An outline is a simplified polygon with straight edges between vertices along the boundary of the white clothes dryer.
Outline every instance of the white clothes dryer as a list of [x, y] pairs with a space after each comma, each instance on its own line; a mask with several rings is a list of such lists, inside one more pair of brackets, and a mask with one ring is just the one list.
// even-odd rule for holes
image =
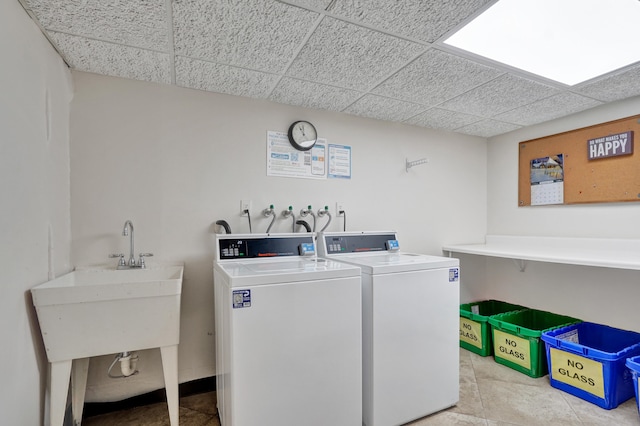
[[362, 269], [363, 331], [363, 423], [367, 426], [385, 426], [400, 425], [455, 405], [459, 398], [459, 259], [400, 252], [396, 232], [329, 232], [318, 236], [319, 254], [326, 258], [358, 266]]
[[224, 234], [217, 236], [214, 265], [217, 401], [222, 426], [270, 426], [328, 425], [360, 426], [362, 421], [361, 276], [359, 267], [316, 257], [314, 234]]

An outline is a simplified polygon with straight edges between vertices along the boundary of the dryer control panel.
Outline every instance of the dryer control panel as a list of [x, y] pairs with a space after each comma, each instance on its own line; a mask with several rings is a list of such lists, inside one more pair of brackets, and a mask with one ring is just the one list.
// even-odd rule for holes
[[399, 244], [394, 233], [382, 233], [378, 234], [364, 234], [342, 235], [325, 235], [323, 236], [327, 254], [338, 254], [383, 251], [395, 251], [399, 250]]

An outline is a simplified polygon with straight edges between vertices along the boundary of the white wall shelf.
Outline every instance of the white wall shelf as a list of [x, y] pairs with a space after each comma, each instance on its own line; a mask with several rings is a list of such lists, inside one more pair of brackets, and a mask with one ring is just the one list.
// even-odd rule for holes
[[636, 239], [575, 238], [492, 235], [487, 235], [484, 243], [448, 245], [443, 246], [443, 251], [451, 253], [460, 253], [514, 259], [522, 272], [526, 267], [526, 261], [533, 261], [623, 269], [640, 270], [640, 240]]

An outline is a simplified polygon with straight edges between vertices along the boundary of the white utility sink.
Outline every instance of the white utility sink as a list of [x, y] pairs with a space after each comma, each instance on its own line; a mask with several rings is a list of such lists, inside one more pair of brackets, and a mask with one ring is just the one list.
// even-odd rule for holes
[[98, 269], [76, 270], [32, 289], [33, 302], [36, 308], [49, 362], [165, 346], [179, 343], [180, 296], [183, 272], [183, 266], [164, 266], [130, 270]]
[[[177, 346], [179, 342], [180, 318], [180, 300], [184, 266], [151, 266], [145, 269], [116, 270], [112, 269], [79, 269], [38, 286], [31, 290], [48, 358], [52, 369], [51, 416], [50, 421], [52, 426], [63, 425], [64, 409], [72, 363], [74, 367], [74, 372], [72, 393], [81, 392], [74, 396], [74, 420], [80, 423], [89, 357], [153, 348], [161, 348], [166, 388], [172, 425], [178, 425], [177, 390]], [[63, 407], [54, 406], [58, 397]]]

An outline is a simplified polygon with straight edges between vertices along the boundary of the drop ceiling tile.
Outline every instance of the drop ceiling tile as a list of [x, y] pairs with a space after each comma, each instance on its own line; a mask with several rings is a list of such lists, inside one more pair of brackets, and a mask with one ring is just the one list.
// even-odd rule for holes
[[49, 37], [56, 45], [58, 50], [73, 69], [105, 75], [163, 83], [171, 84], [170, 59], [168, 54], [84, 38], [56, 32], [49, 32]]
[[499, 114], [530, 103], [542, 98], [548, 97], [559, 92], [559, 89], [509, 74], [504, 74], [496, 79], [443, 103], [439, 106], [445, 109], [485, 117], [492, 117]]
[[293, 77], [361, 91], [366, 91], [380, 81], [408, 62], [424, 50], [424, 46], [331, 18], [325, 17], [293, 62], [286, 75]]
[[285, 104], [313, 108], [337, 111], [341, 111], [360, 97], [363, 93], [351, 90], [285, 77], [278, 84], [269, 97], [269, 100]]
[[166, 19], [166, 0], [106, 1], [53, 0], [23, 0], [27, 8], [31, 9], [44, 28], [48, 30], [60, 32], [132, 46], [166, 52], [168, 48], [168, 27]]
[[564, 92], [552, 96], [495, 116], [494, 118], [498, 120], [523, 125], [525, 126], [543, 122], [568, 115], [591, 108], [603, 104], [601, 102], [569, 92]]
[[471, 0], [448, 2], [440, 0], [402, 0], [398, 1], [378, 0], [337, 0], [333, 7], [329, 8], [329, 12], [346, 18], [382, 29], [386, 31], [431, 43], [437, 40], [454, 27], [494, 0]]
[[600, 100], [609, 102], [640, 95], [640, 64], [639, 64], [622, 72], [614, 74], [610, 76], [591, 83], [576, 87], [574, 91]]
[[320, 14], [297, 7], [270, 0], [232, 1], [186, 0], [174, 0], [173, 6], [175, 54], [268, 72], [284, 72], [287, 65], [292, 59]]
[[433, 108], [407, 120], [405, 123], [412, 124], [424, 127], [446, 130], [454, 130], [459, 128], [482, 120], [482, 118], [472, 115], [449, 111], [437, 108]]
[[360, 99], [343, 111], [344, 112], [365, 117], [393, 121], [403, 121], [423, 111], [425, 107], [424, 106], [397, 100], [373, 95], [366, 95]]
[[461, 133], [488, 138], [494, 136], [512, 131], [523, 127], [518, 125], [489, 119], [487, 119], [456, 129], [456, 132]]
[[183, 87], [261, 99], [267, 98], [271, 89], [278, 79], [277, 75], [203, 61], [195, 59], [176, 56], [175, 60], [176, 74], [176, 84]]
[[417, 59], [375, 88], [372, 92], [381, 95], [405, 100], [426, 105], [435, 105], [465, 92], [497, 77], [504, 72], [460, 57], [434, 49], [430, 49]]

